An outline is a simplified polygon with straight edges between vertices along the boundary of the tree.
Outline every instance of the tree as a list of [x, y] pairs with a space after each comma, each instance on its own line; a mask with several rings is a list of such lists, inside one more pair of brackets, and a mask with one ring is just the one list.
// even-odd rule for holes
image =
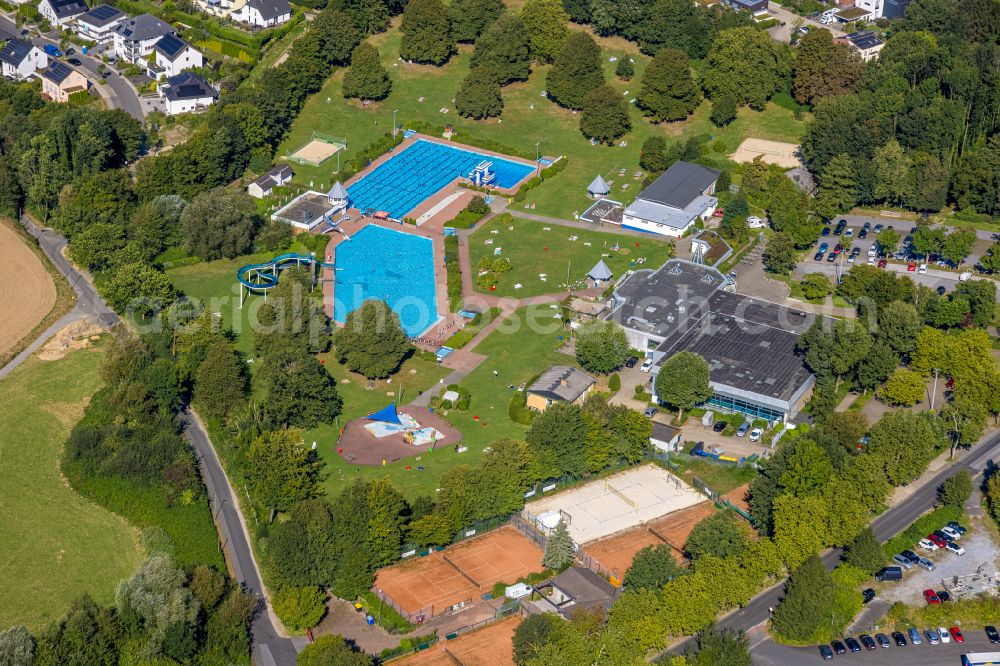
[[954, 398], [942, 408], [940, 416], [948, 431], [952, 446], [952, 455], [954, 455], [954, 448], [958, 446], [969, 447], [975, 444], [980, 438], [985, 430], [989, 413], [987, 406], [962, 395]]
[[546, 79], [546, 88], [549, 99], [564, 107], [576, 110], [582, 109], [587, 95], [605, 83], [601, 65], [601, 49], [591, 36], [584, 32], [574, 32], [564, 42]]
[[640, 154], [639, 163], [642, 168], [652, 173], [660, 173], [666, 170], [677, 158], [672, 159], [668, 157], [666, 143], [662, 137], [658, 136], [653, 136], [646, 139], [643, 143]]
[[142, 620], [147, 639], [142, 649], [147, 658], [155, 657], [160, 651], [171, 627], [176, 625], [193, 626], [198, 617], [200, 607], [190, 590], [185, 586], [186, 576], [183, 571], [174, 567], [169, 557], [164, 555], [153, 555], [147, 559], [130, 578], [119, 583], [115, 598], [119, 614], [135, 613]]
[[714, 22], [707, 12], [701, 12], [695, 5], [676, 0], [658, 0], [643, 7], [635, 31], [638, 37], [640, 50], [647, 55], [653, 55], [662, 48], [669, 47], [676, 48], [684, 52], [690, 59], [704, 59], [707, 50], [714, 38]]
[[823, 170], [820, 176], [820, 191], [818, 197], [818, 204], [825, 219], [832, 219], [836, 214], [846, 212], [855, 206], [858, 200], [858, 193], [859, 185], [852, 158], [844, 152], [835, 156]]
[[246, 466], [245, 476], [249, 489], [257, 501], [270, 510], [272, 522], [276, 511], [288, 511], [295, 504], [315, 496], [318, 490], [320, 464], [315, 453], [306, 448], [298, 430], [288, 429], [265, 433], [253, 441], [246, 453]]
[[384, 68], [379, 59], [378, 51], [367, 42], [363, 42], [352, 50], [351, 59], [351, 67], [344, 76], [343, 93], [345, 98], [358, 98], [362, 100], [377, 100], [384, 99], [390, 92], [392, 84], [388, 71]]
[[329, 342], [327, 331], [328, 322], [321, 299], [314, 292], [315, 273], [312, 266], [296, 266], [282, 271], [277, 284], [270, 292], [267, 300], [261, 305], [257, 313], [258, 326], [254, 333], [254, 353], [266, 357], [276, 349], [284, 347], [317, 353], [325, 350]]
[[730, 93], [721, 93], [712, 100], [710, 118], [713, 124], [719, 127], [725, 127], [737, 118], [738, 105], [736, 97]]
[[411, 350], [411, 346], [400, 324], [398, 315], [382, 300], [370, 299], [348, 315], [344, 326], [334, 333], [334, 343], [338, 360], [351, 370], [370, 378], [384, 378], [394, 373]]
[[885, 145], [875, 148], [874, 155], [875, 177], [875, 196], [892, 204], [901, 205], [910, 195], [910, 187], [909, 174], [911, 166], [910, 160], [899, 143], [896, 139], [890, 139]]
[[655, 382], [655, 391], [658, 399], [678, 409], [678, 420], [680, 421], [684, 410], [692, 408], [708, 399], [712, 394], [709, 384], [709, 368], [707, 362], [700, 356], [692, 352], [682, 351], [669, 358], [661, 367]]
[[775, 233], [767, 242], [763, 255], [764, 266], [769, 272], [781, 275], [788, 275], [793, 271], [797, 263], [797, 258], [794, 239], [786, 233]]
[[272, 596], [272, 603], [275, 613], [285, 626], [295, 631], [304, 631], [316, 626], [326, 613], [326, 605], [327, 595], [318, 586], [306, 586], [302, 587], [288, 587], [280, 589]]
[[193, 570], [188, 586], [199, 603], [206, 613], [213, 611], [221, 599], [226, 587], [227, 580], [216, 569], [204, 564], [198, 564]]
[[372, 657], [366, 653], [354, 650], [342, 636], [330, 634], [318, 636], [299, 653], [296, 659], [296, 666], [372, 666], [373, 662]]
[[825, 97], [851, 92], [856, 86], [864, 69], [864, 63], [854, 48], [847, 44], [834, 43], [832, 35], [828, 30], [822, 28], [809, 31], [799, 42], [793, 69], [793, 97], [801, 104], [813, 104]]
[[476, 473], [479, 491], [473, 503], [475, 518], [479, 520], [485, 520], [514, 513], [523, 506], [525, 492], [540, 476], [537, 463], [527, 442], [520, 440], [503, 438], [495, 441], [488, 452], [484, 453], [482, 462]]
[[889, 405], [909, 407], [923, 400], [925, 396], [926, 388], [924, 377], [906, 368], [899, 368], [890, 375], [878, 393], [879, 397]]
[[305, 428], [311, 428], [323, 423], [331, 423], [340, 414], [342, 402], [333, 379], [317, 358], [303, 349], [281, 348], [268, 354], [253, 377], [253, 383], [261, 398], [268, 417], [276, 424]]
[[577, 476], [582, 475], [586, 469], [586, 452], [580, 444], [584, 440], [586, 429], [579, 407], [565, 402], [556, 402], [534, 418], [526, 436], [527, 443], [539, 465], [539, 470], [543, 476], [556, 476], [567, 473]]
[[4, 631], [0, 631], [0, 663], [4, 666], [29, 666], [33, 663], [35, 650], [35, 639], [27, 628], [22, 625], [15, 625]]
[[962, 263], [966, 257], [970, 254], [977, 239], [976, 231], [970, 227], [960, 227], [945, 236], [944, 240], [941, 247], [941, 255], [946, 259], [956, 264]]
[[183, 210], [180, 220], [182, 238], [187, 251], [205, 260], [235, 257], [246, 253], [250, 250], [259, 221], [253, 201], [245, 192], [225, 187], [218, 187], [199, 195]]
[[899, 364], [900, 358], [898, 354], [884, 342], [878, 341], [872, 345], [870, 353], [860, 361], [855, 369], [855, 383], [857, 387], [866, 390], [875, 389], [888, 379]]
[[631, 80], [634, 74], [634, 66], [633, 59], [628, 56], [621, 56], [617, 61], [615, 69], [615, 74], [620, 80], [627, 81]]
[[448, 6], [448, 15], [453, 36], [458, 42], [470, 43], [476, 40], [488, 26], [498, 19], [504, 11], [504, 3], [500, 0], [456, 0]]
[[820, 446], [810, 439], [800, 438], [795, 441], [790, 453], [785, 460], [785, 468], [778, 479], [779, 486], [783, 494], [801, 497], [818, 494], [827, 484], [833, 474], [833, 467], [829, 459]]
[[789, 58], [784, 46], [776, 44], [767, 33], [754, 27], [739, 27], [720, 31], [708, 54], [703, 83], [708, 96], [714, 100], [725, 94], [731, 95], [739, 105], [747, 104], [758, 110], [762, 110], [770, 96], [782, 88], [790, 73]]
[[768, 198], [767, 211], [771, 225], [777, 232], [789, 235], [799, 248], [807, 247], [815, 241], [817, 229], [815, 225], [809, 221], [808, 208], [808, 196], [791, 179], [782, 174], [777, 174], [769, 179], [767, 194]]
[[748, 542], [747, 530], [741, 525], [737, 524], [728, 513], [715, 513], [705, 518], [696, 524], [688, 536], [684, 549], [688, 556], [695, 562], [700, 558], [707, 555], [723, 558], [735, 557], [744, 550]]
[[865, 527], [848, 546], [844, 558], [845, 562], [862, 570], [872, 576], [885, 565], [886, 556], [881, 544], [876, 537], [871, 527]]
[[247, 396], [247, 384], [243, 366], [230, 344], [226, 341], [220, 340], [209, 348], [204, 358], [198, 366], [194, 390], [194, 402], [202, 407], [209, 416], [225, 419], [245, 404]]
[[440, 66], [446, 62], [455, 51], [455, 40], [452, 34], [447, 12], [441, 0], [409, 0], [404, 11], [401, 29], [400, 58], [420, 63], [426, 63]]
[[923, 151], [918, 151], [912, 155], [910, 197], [907, 201], [907, 206], [917, 211], [936, 212], [941, 210], [947, 203], [949, 173], [938, 157]]
[[569, 17], [562, 4], [561, 0], [526, 0], [521, 9], [520, 18], [530, 38], [532, 57], [539, 62], [548, 63], [552, 62], [560, 50], [568, 32], [567, 24]]
[[643, 589], [659, 591], [669, 581], [686, 573], [685, 569], [679, 565], [670, 546], [663, 544], [655, 546], [647, 546], [639, 550], [633, 558], [632, 562], [623, 579], [623, 584], [626, 589]]
[[907, 354], [913, 351], [917, 338], [923, 327], [921, 318], [914, 305], [900, 301], [892, 301], [878, 310], [877, 317], [878, 328], [877, 333], [878, 338], [886, 343], [895, 351], [901, 354]]
[[584, 100], [580, 121], [581, 132], [587, 137], [603, 143], [611, 143], [626, 134], [631, 128], [631, 123], [627, 104], [623, 97], [608, 85], [601, 85], [588, 94]]
[[973, 491], [973, 484], [971, 476], [967, 470], [961, 470], [947, 479], [939, 486], [938, 493], [938, 500], [942, 506], [947, 506], [962, 507], [971, 496]]
[[899, 233], [895, 229], [885, 228], [879, 235], [877, 241], [879, 247], [888, 254], [892, 253], [896, 251], [902, 238]]
[[367, 36], [383, 32], [389, 24], [390, 13], [385, 0], [344, 0], [343, 10], [353, 21], [362, 35]]
[[908, 484], [915, 480], [924, 472], [932, 457], [935, 444], [939, 442], [939, 435], [935, 429], [932, 418], [924, 414], [914, 414], [904, 411], [887, 412], [871, 429], [867, 454], [882, 462], [887, 479], [896, 486]]
[[480, 67], [471, 70], [461, 84], [455, 98], [455, 104], [456, 110], [461, 116], [476, 119], [480, 119], [501, 116], [504, 105], [500, 85], [494, 71], [488, 67]]
[[547, 569], [561, 570], [571, 564], [574, 556], [574, 545], [565, 522], [561, 520], [549, 536], [543, 558], [543, 564]]
[[92, 271], [104, 270], [115, 261], [125, 246], [125, 230], [123, 226], [117, 224], [97, 222], [75, 235], [69, 249], [70, 256], [78, 264]]
[[603, 374], [608, 374], [622, 367], [629, 353], [629, 345], [627, 337], [623, 329], [617, 323], [610, 321], [594, 321], [584, 326], [577, 332], [576, 349], [576, 358], [582, 367], [592, 372]]
[[546, 644], [553, 629], [562, 620], [554, 613], [529, 614], [517, 627], [512, 640], [513, 648], [513, 661], [519, 666], [524, 666], [539, 655], [541, 648]]
[[530, 73], [531, 57], [530, 39], [522, 21], [515, 14], [504, 14], [490, 25], [476, 41], [470, 64], [472, 70], [486, 65], [495, 72], [499, 85], [504, 86], [514, 81], [526, 81]]
[[718, 629], [714, 623], [696, 635], [698, 646], [694, 653], [689, 655], [686, 663], [692, 666], [750, 666], [751, 658], [748, 639], [742, 631], [738, 632]]
[[700, 96], [692, 78], [687, 57], [681, 50], [667, 48], [659, 51], [647, 67], [643, 75], [641, 88], [637, 100], [637, 105], [655, 122], [683, 120], [696, 109], [700, 101]]
[[138, 317], [146, 317], [170, 305], [176, 299], [176, 290], [163, 272], [141, 262], [121, 264], [113, 270], [109, 279], [104, 283], [101, 293], [115, 311], [121, 313], [129, 313]]
[[833, 580], [818, 556], [814, 553], [792, 573], [786, 585], [785, 594], [773, 614], [772, 627], [780, 635], [789, 639], [802, 641], [809, 640], [816, 630], [829, 620], [834, 598]]
[[822, 273], [810, 273], [803, 277], [801, 284], [802, 293], [805, 298], [809, 300], [821, 300], [833, 292], [833, 286], [828, 277]]
[[312, 35], [320, 40], [321, 51], [325, 54], [332, 64], [342, 65], [349, 63], [352, 50], [361, 42], [362, 36], [351, 17], [343, 12], [329, 6], [315, 16], [312, 22]]

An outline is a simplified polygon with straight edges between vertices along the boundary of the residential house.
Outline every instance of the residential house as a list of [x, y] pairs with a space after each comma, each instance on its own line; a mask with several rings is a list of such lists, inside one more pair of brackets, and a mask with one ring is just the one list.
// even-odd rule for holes
[[583, 403], [595, 383], [594, 378], [577, 368], [566, 366], [552, 366], [541, 375], [537, 381], [527, 388], [526, 406], [539, 412], [543, 412], [555, 402], [565, 402], [578, 405]]
[[48, 63], [48, 57], [43, 51], [29, 42], [13, 38], [0, 45], [0, 73], [5, 77], [17, 80], [23, 80], [36, 74], [37, 70], [44, 69]]
[[635, 201], [623, 210], [622, 227], [667, 236], [680, 237], [700, 219], [708, 219], [714, 211], [719, 201], [713, 196], [720, 171], [708, 167], [679, 160], [639, 194]]
[[175, 35], [169, 34], [159, 39], [154, 45], [153, 50], [156, 59], [147, 66], [151, 78], [158, 79], [162, 76], [173, 77], [188, 69], [199, 68], [203, 66], [203, 56], [198, 50]]
[[273, 187], [286, 185], [291, 180], [294, 175], [292, 168], [288, 164], [283, 164], [274, 167], [252, 182], [250, 184], [247, 189], [248, 193], [252, 196], [259, 199], [270, 195]]
[[649, 439], [651, 445], [661, 451], [675, 452], [680, 450], [681, 438], [681, 429], [653, 420], [652, 423], [652, 433]]
[[877, 59], [879, 53], [884, 46], [884, 42], [873, 32], [868, 30], [852, 33], [844, 37], [837, 38], [837, 41], [848, 43], [857, 50], [865, 62], [871, 61]]
[[534, 590], [542, 596], [541, 601], [535, 603], [536, 608], [544, 612], [556, 612], [567, 618], [579, 610], [600, 609], [607, 612], [618, 595], [618, 590], [604, 577], [587, 568], [576, 566], [567, 569], [557, 576], [536, 586]]
[[759, 12], [766, 12], [768, 9], [768, 0], [725, 0], [725, 4], [734, 9], [741, 10], [747, 10], [756, 15]]
[[100, 5], [77, 17], [75, 27], [76, 33], [83, 39], [95, 42], [100, 45], [111, 45], [114, 41], [115, 29], [129, 17], [126, 13], [108, 5]]
[[168, 23], [150, 14], [142, 14], [125, 21], [118, 25], [114, 32], [114, 50], [116, 55], [127, 62], [138, 63], [143, 60], [153, 52], [154, 45], [164, 36], [170, 34], [176, 35], [176, 29]]
[[88, 89], [89, 81], [81, 74], [60, 60], [52, 60], [42, 73], [43, 95], [56, 102], [66, 103], [71, 95]]
[[167, 78], [165, 83], [159, 85], [159, 93], [164, 102], [165, 112], [168, 115], [203, 111], [213, 104], [218, 96], [217, 91], [202, 78], [190, 72], [183, 73]]
[[66, 27], [77, 17], [88, 11], [88, 7], [83, 0], [41, 0], [38, 5], [38, 10], [43, 17], [53, 26], [61, 27]]
[[237, 0], [232, 6], [232, 10], [230, 15], [233, 20], [258, 27], [270, 27], [282, 24], [290, 20], [291, 16], [291, 8], [287, 0]]

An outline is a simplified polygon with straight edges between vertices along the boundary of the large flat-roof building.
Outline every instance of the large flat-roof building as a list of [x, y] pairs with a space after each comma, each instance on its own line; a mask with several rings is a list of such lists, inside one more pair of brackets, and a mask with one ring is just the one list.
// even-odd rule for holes
[[680, 351], [690, 351], [703, 357], [709, 365], [712, 394], [705, 406], [780, 422], [796, 416], [809, 394], [815, 380], [796, 348], [799, 336], [811, 326], [815, 318], [812, 314], [735, 293], [733, 282], [714, 268], [674, 259], [654, 271], [639, 271], [628, 278], [612, 295], [615, 307], [608, 317], [623, 325], [632, 346], [643, 351], [654, 363], [652, 373], [655, 378], [662, 363]]
[[677, 161], [639, 194], [635, 201], [624, 209], [622, 216], [622, 227], [661, 235], [680, 237], [699, 219], [706, 219], [712, 215], [719, 201], [713, 195], [720, 171], [697, 164]]

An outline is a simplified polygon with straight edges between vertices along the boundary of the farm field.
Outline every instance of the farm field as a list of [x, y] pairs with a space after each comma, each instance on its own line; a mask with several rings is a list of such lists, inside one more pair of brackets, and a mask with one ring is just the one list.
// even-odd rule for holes
[[[409, 65], [398, 59], [400, 35], [398, 17], [389, 31], [369, 39], [378, 49], [394, 83], [388, 98], [365, 107], [355, 100], [346, 101], [341, 93], [345, 68], [340, 68], [308, 102], [277, 153], [283, 155], [306, 142], [314, 131], [348, 138], [348, 147], [340, 159], [349, 159], [392, 128], [393, 110], [398, 110], [397, 121], [402, 126], [419, 121], [441, 128], [447, 123], [455, 127], [457, 143], [472, 138], [490, 139], [511, 147], [527, 156], [534, 156], [537, 142], [540, 154], [548, 156], [568, 155], [568, 167], [549, 184], [530, 191], [525, 201], [517, 206], [534, 205], [534, 213], [569, 218], [588, 207], [586, 187], [597, 173], [616, 181], [618, 168], [637, 171], [641, 145], [646, 138], [656, 135], [672, 140], [700, 134], [711, 135], [713, 143], [721, 142], [722, 151], [709, 154], [713, 161], [724, 162], [746, 136], [798, 143], [809, 114], [796, 119], [792, 110], [770, 103], [762, 113], [743, 108], [735, 121], [721, 131], [709, 122], [710, 104], [705, 101], [687, 121], [657, 125], [649, 124], [634, 105], [630, 108], [633, 130], [625, 137], [626, 147], [592, 145], [578, 130], [579, 115], [555, 105], [542, 96], [549, 66], [537, 66], [527, 82], [514, 83], [504, 88], [505, 109], [501, 118], [481, 121], [466, 120], [455, 114], [453, 100], [459, 84], [468, 72], [472, 47], [464, 44], [445, 66]], [[620, 39], [597, 38], [602, 47], [606, 81], [631, 99], [638, 93], [641, 77], [649, 58], [639, 54], [636, 46]], [[329, 185], [335, 179], [336, 157], [319, 166], [295, 166], [297, 184]], [[607, 59], [628, 54], [636, 60], [636, 75], [626, 83], [613, 76], [614, 64]], [[610, 198], [629, 203], [640, 188], [638, 182], [629, 179], [630, 189], [622, 192], [620, 182], [612, 187]]]
[[34, 329], [48, 314], [56, 303], [57, 291], [56, 286], [42, 261], [15, 231], [5, 223], [0, 223], [0, 263], [4, 268], [4, 279], [0, 281], [0, 302], [4, 315], [0, 319], [0, 359]]
[[128, 575], [138, 564], [140, 556], [135, 530], [122, 518], [79, 496], [61, 476], [59, 465], [63, 444], [73, 424], [82, 416], [85, 405], [100, 384], [97, 370], [102, 354], [98, 349], [74, 350], [59, 360], [45, 362], [33, 357], [0, 383], [0, 457], [5, 465], [0, 487], [4, 510], [0, 514], [0, 577], [4, 582], [4, 602], [0, 607], [0, 627], [23, 623], [36, 630], [58, 618], [75, 598], [86, 592], [102, 604], [112, 603], [117, 582]]
[[[617, 278], [630, 269], [657, 268], [674, 255], [673, 243], [667, 241], [617, 234], [612, 231], [588, 231], [552, 225], [549, 231], [540, 223], [516, 218], [496, 217], [468, 237], [471, 265], [474, 272], [483, 256], [493, 258], [496, 248], [502, 248], [501, 256], [510, 260], [513, 270], [499, 275], [495, 295], [524, 298], [565, 290], [567, 272], [572, 284], [585, 279], [587, 274], [602, 257]], [[546, 275], [544, 282], [540, 277], [541, 273]]]

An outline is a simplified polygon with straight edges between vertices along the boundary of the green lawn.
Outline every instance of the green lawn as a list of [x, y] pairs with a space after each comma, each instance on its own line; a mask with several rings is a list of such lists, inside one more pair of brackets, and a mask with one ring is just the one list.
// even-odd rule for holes
[[[423, 65], [408, 65], [398, 60], [399, 37], [398, 18], [390, 31], [372, 38], [393, 81], [393, 90], [385, 100], [364, 107], [355, 100], [344, 100], [342, 93], [343, 68], [337, 71], [317, 94], [310, 98], [277, 153], [282, 155], [301, 146], [315, 130], [349, 139], [343, 158], [349, 158], [391, 129], [394, 109], [399, 125], [422, 121], [438, 126], [452, 124], [457, 131], [456, 142], [470, 136], [494, 140], [533, 156], [537, 142], [542, 155], [570, 157], [566, 170], [548, 183], [531, 191], [524, 203], [536, 204], [535, 213], [571, 218], [574, 212], [582, 212], [590, 205], [585, 188], [598, 173], [619, 182], [612, 187], [611, 197], [628, 204], [640, 188], [638, 182], [629, 178], [630, 190], [621, 192], [617, 169], [637, 170], [641, 145], [645, 139], [656, 134], [672, 140], [703, 133], [723, 142], [726, 154], [733, 151], [746, 136], [797, 142], [804, 129], [808, 114], [796, 121], [791, 110], [770, 103], [762, 113], [742, 108], [737, 119], [722, 131], [709, 123], [710, 105], [706, 102], [685, 122], [656, 125], [647, 122], [636, 107], [631, 107], [633, 131], [625, 137], [626, 147], [593, 145], [578, 131], [579, 116], [556, 106], [541, 96], [549, 66], [538, 66], [528, 81], [512, 84], [504, 89], [505, 110], [501, 119], [477, 121], [460, 118], [455, 112], [453, 98], [460, 82], [468, 72], [471, 46], [461, 45], [460, 52], [441, 68]], [[638, 93], [641, 76], [649, 59], [638, 54], [635, 46], [619, 39], [598, 39], [603, 48], [606, 79], [631, 100]], [[319, 167], [295, 166], [297, 184], [327, 186], [336, 178], [337, 161], [335, 157]], [[636, 77], [624, 83], [613, 76], [614, 63], [608, 62], [607, 57], [623, 55], [627, 50], [636, 61]], [[713, 161], [726, 161], [723, 153], [711, 153]]]
[[[497, 249], [502, 249], [502, 256], [508, 258], [513, 266], [512, 270], [499, 276], [495, 295], [525, 298], [564, 290], [568, 274], [572, 284], [584, 280], [588, 272], [602, 257], [617, 278], [630, 268], [657, 268], [673, 255], [673, 243], [624, 235], [553, 226], [546, 232], [545, 225], [526, 220], [501, 216], [493, 219], [469, 237], [469, 249], [472, 268], [475, 272], [482, 257], [494, 257]], [[539, 274], [547, 274], [546, 281], [541, 280]], [[516, 284], [522, 284], [521, 289], [514, 289]]]
[[5, 471], [0, 478], [0, 571], [4, 603], [0, 605], [0, 628], [23, 623], [36, 630], [61, 616], [73, 599], [86, 592], [103, 604], [112, 603], [117, 582], [131, 573], [141, 559], [135, 530], [122, 518], [81, 497], [66, 483], [58, 470], [62, 447], [72, 425], [81, 417], [87, 401], [100, 385], [97, 370], [102, 353], [95, 350], [78, 350], [57, 361], [44, 362], [33, 357], [0, 383], [0, 457]]
[[[442, 475], [459, 464], [478, 465], [484, 448], [500, 437], [523, 437], [526, 429], [508, 418], [508, 405], [513, 392], [508, 385], [519, 385], [553, 363], [574, 364], [574, 358], [557, 353], [561, 328], [550, 318], [548, 306], [518, 310], [476, 347], [475, 352], [489, 357], [460, 383], [471, 391], [472, 401], [469, 411], [444, 413], [444, 417], [462, 432], [466, 452], [459, 454], [452, 448], [441, 449], [381, 467], [350, 465], [336, 453], [337, 430], [334, 424], [304, 432], [304, 440], [309, 446], [315, 440], [321, 458], [325, 461], [325, 487], [332, 496], [355, 478], [368, 479], [386, 477], [410, 499], [422, 494], [434, 495]], [[377, 390], [369, 391], [352, 379], [352, 384], [339, 384], [345, 400], [345, 418], [367, 414], [393, 400], [387, 393], [398, 381], [418, 383], [418, 379], [408, 380], [408, 365], [389, 386], [379, 381]], [[417, 378], [424, 378], [423, 387], [435, 384], [440, 368], [421, 368], [420, 361], [410, 360]], [[415, 391], [409, 387], [404, 392], [402, 405], [416, 397]], [[508, 362], [513, 349], [517, 351], [517, 363]], [[327, 363], [336, 376], [340, 371]]]

